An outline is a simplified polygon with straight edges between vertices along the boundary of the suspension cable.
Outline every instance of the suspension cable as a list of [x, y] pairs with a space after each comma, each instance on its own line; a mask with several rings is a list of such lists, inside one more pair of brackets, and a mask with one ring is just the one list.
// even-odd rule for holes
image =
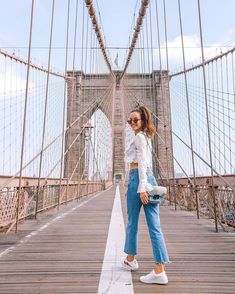
[[103, 39], [102, 33], [101, 33], [97, 18], [95, 13], [95, 9], [93, 5], [93, 0], [85, 0], [86, 5], [88, 9], [89, 14], [92, 21], [97, 38], [102, 52], [106, 63], [109, 69], [110, 73], [114, 76], [112, 69], [111, 64], [106, 52], [105, 45]]
[[136, 32], [134, 32], [131, 44], [124, 68], [120, 76], [120, 79], [122, 79], [126, 72], [128, 66], [130, 62], [132, 54], [133, 54], [134, 49], [136, 45], [137, 40], [141, 29], [141, 26], [143, 22], [146, 12], [147, 7], [149, 2], [149, 0], [142, 0], [141, 5], [140, 11], [139, 12], [139, 16], [136, 22], [136, 25], [134, 31]]

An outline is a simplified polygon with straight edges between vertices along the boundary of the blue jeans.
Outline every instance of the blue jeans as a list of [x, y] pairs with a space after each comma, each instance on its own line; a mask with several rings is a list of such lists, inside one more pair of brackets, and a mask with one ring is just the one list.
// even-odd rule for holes
[[[130, 169], [128, 181], [127, 197], [127, 205], [128, 223], [126, 229], [126, 237], [124, 249], [124, 253], [131, 255], [137, 255], [137, 243], [138, 223], [140, 211], [142, 204], [140, 197], [140, 193], [137, 193], [138, 183], [139, 185], [139, 179], [138, 168], [134, 169]], [[147, 205], [143, 205], [146, 219], [151, 240], [152, 245], [152, 249], [154, 257], [154, 262], [160, 264], [169, 263], [169, 258], [160, 224], [159, 211], [159, 205], [153, 204], [148, 203]], [[147, 181], [153, 185], [157, 185], [157, 182], [152, 172], [148, 167], [147, 172]]]

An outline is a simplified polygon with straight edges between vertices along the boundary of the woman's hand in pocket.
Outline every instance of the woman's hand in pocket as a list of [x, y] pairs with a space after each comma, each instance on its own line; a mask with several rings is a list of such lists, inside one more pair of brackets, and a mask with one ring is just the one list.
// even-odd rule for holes
[[147, 204], [148, 202], [148, 193], [147, 192], [144, 192], [140, 193], [141, 202], [144, 204]]

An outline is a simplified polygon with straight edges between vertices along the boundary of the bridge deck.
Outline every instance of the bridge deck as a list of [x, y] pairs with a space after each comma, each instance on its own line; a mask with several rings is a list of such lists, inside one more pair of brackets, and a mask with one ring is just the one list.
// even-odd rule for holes
[[[124, 274], [128, 277], [127, 273], [119, 267], [119, 255], [122, 255], [122, 247], [115, 257], [104, 259], [104, 254], [110, 254], [106, 247], [108, 234], [122, 241], [123, 236], [118, 236], [121, 225], [117, 225], [115, 235], [111, 230], [116, 227], [110, 225], [110, 221], [116, 188], [112, 187], [107, 190], [96, 195], [92, 195], [79, 201], [75, 201], [60, 209], [59, 214], [52, 210], [39, 215], [38, 221], [29, 220], [19, 226], [20, 231], [18, 235], [11, 233], [7, 235], [0, 235], [0, 293], [97, 293], [99, 289], [103, 289], [101, 283], [108, 283], [107, 279], [109, 268], [105, 268], [103, 262], [111, 268], [111, 276], [112, 280], [109, 286], [109, 291], [99, 293], [198, 293], [235, 293], [235, 233], [214, 232], [214, 226], [211, 221], [202, 219], [197, 220], [192, 213], [184, 211], [175, 212], [173, 207], [161, 207], [161, 222], [169, 253], [172, 263], [167, 266], [167, 272], [169, 279], [169, 284], [165, 286], [155, 285], [146, 285], [139, 282], [139, 276], [148, 272], [152, 265], [152, 256], [150, 243], [143, 212], [140, 220], [139, 233], [139, 253], [138, 257], [140, 268], [137, 272], [130, 274], [130, 284], [125, 280], [123, 285], [118, 284], [115, 292], [110, 285], [117, 282], [118, 278]], [[120, 187], [121, 198], [125, 222], [126, 218], [124, 196], [125, 189]], [[106, 275], [101, 277], [102, 267]], [[119, 222], [117, 214], [114, 219]], [[133, 290], [131, 285], [133, 281]]]

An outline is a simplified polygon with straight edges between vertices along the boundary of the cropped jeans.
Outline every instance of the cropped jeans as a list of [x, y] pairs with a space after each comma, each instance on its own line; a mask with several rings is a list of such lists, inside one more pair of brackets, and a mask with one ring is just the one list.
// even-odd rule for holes
[[[137, 192], [139, 181], [138, 167], [134, 169], [130, 169], [128, 181], [127, 198], [126, 196], [127, 205], [128, 223], [126, 227], [126, 237], [124, 249], [124, 252], [129, 255], [136, 255], [138, 246], [137, 244], [138, 240], [138, 224], [140, 211], [142, 204], [140, 197], [140, 193]], [[148, 203], [149, 204], [143, 205], [148, 228], [151, 241], [153, 254], [154, 258], [154, 262], [158, 264], [170, 263], [160, 223], [159, 210], [159, 205]], [[147, 181], [153, 185], [157, 185], [157, 182], [153, 174], [152, 170], [148, 168], [147, 171]]]

